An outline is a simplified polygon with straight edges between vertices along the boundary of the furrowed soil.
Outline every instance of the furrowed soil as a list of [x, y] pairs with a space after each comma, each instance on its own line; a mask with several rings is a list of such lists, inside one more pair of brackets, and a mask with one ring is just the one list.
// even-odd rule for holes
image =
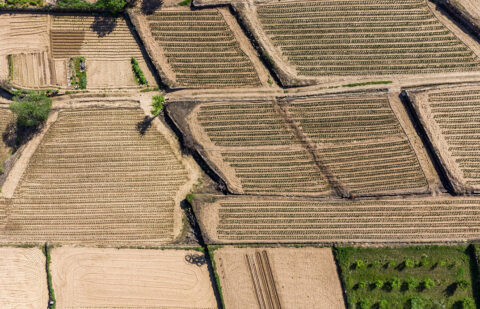
[[57, 308], [61, 309], [70, 308], [182, 308], [212, 309], [217, 307], [206, 263], [200, 266], [188, 263], [185, 258], [190, 255], [203, 255], [199, 252], [187, 250], [90, 249], [85, 248], [62, 247], [53, 249], [51, 253], [52, 262], [51, 267], [54, 288], [57, 301]]
[[21, 308], [36, 309], [43, 309], [47, 308], [49, 299], [47, 283], [47, 278], [45, 266], [45, 256], [39, 248], [22, 248], [0, 247], [0, 307], [7, 309]]
[[330, 248], [246, 248], [224, 247], [214, 252], [216, 266], [222, 288], [226, 308], [305, 308], [334, 309], [345, 308], [340, 281], [338, 276], [335, 262]]

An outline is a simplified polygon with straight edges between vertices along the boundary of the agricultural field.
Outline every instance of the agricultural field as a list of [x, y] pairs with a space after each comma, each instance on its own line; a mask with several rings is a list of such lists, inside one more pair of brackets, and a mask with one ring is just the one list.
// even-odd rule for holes
[[298, 308], [340, 309], [345, 308], [344, 301], [335, 262], [330, 248], [265, 248], [259, 247], [251, 248], [222, 247], [214, 251], [214, 257], [216, 269], [222, 289], [222, 293], [226, 308], [257, 308], [261, 309]]
[[480, 121], [480, 85], [465, 85], [452, 87], [436, 87], [429, 89], [406, 91], [409, 101], [426, 132], [439, 160], [446, 170], [450, 182], [457, 193], [474, 192], [480, 192], [479, 148], [480, 144], [478, 140]]
[[194, 264], [187, 261], [188, 256], [204, 256], [200, 252], [189, 250], [159, 250], [113, 249], [61, 247], [51, 250], [51, 270], [53, 285], [57, 302], [56, 307], [60, 309], [69, 308], [183, 308], [212, 309], [217, 307], [206, 264]]
[[313, 78], [324, 81], [367, 76], [373, 77], [400, 76], [419, 74], [431, 76], [460, 72], [478, 72], [480, 68], [479, 54], [477, 54], [439, 20], [426, 0], [378, 1], [333, 1], [283, 1], [279, 3], [266, 3], [255, 6], [237, 5], [246, 22], [264, 49], [279, 67], [290, 66], [294, 71], [288, 68], [276, 68], [305, 80]]
[[238, 87], [256, 87], [262, 85], [252, 61], [246, 53], [246, 49], [251, 49], [251, 46], [243, 46], [250, 43], [246, 39], [242, 46], [230, 26], [228, 22], [236, 22], [228, 10], [220, 9], [210, 9], [194, 11], [182, 9], [167, 9], [156, 11], [153, 15], [142, 16], [140, 12], [136, 12], [134, 20], [138, 20], [137, 26], [151, 55], [161, 68], [170, 87], [207, 88]]
[[373, 200], [329, 199], [321, 199], [270, 197], [231, 196], [228, 197], [207, 195], [195, 197], [194, 206], [204, 237], [208, 243], [306, 243], [419, 243], [472, 241], [477, 239], [480, 232], [480, 199], [463, 197], [386, 198]]
[[384, 195], [428, 192], [427, 181], [415, 153], [392, 108], [385, 92], [280, 97], [275, 100], [234, 102], [236, 101], [194, 103], [181, 105], [174, 102], [166, 108], [184, 134], [195, 140], [197, 148], [222, 176], [231, 192], [242, 194], [264, 194], [318, 196], [333, 194], [344, 196]]
[[51, 242], [114, 245], [121, 244], [148, 245], [171, 242], [179, 231], [180, 222], [178, 205], [188, 189], [189, 175], [180, 155], [172, 149], [165, 136], [153, 127], [141, 135], [136, 125], [144, 119], [145, 113], [138, 108], [96, 108], [65, 109], [58, 112], [58, 118], [51, 126], [33, 155], [13, 195], [9, 215], [2, 233], [1, 242]]
[[342, 247], [335, 249], [347, 295], [347, 300], [350, 308], [414, 308], [476, 308], [474, 300], [472, 281], [475, 278], [471, 268], [475, 263], [469, 249], [465, 246], [440, 247], [433, 246], [429, 247], [375, 248], [360, 248]]
[[0, 247], [0, 258], [0, 307], [7, 309], [21, 308], [44, 309], [48, 307], [48, 291], [45, 266], [45, 256], [39, 248], [26, 248]]
[[[0, 133], [1, 137], [6, 132], [7, 128], [13, 120], [12, 115], [10, 111], [6, 106], [1, 106], [0, 104]], [[10, 157], [11, 151], [8, 145], [7, 146], [3, 140], [3, 139], [1, 140], [0, 141], [0, 176], [3, 172], [3, 163]]]

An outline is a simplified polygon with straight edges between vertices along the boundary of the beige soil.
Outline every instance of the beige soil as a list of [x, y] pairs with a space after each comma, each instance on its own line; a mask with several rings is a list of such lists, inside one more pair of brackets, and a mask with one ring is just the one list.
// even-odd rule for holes
[[61, 247], [51, 251], [52, 260], [51, 269], [55, 293], [57, 301], [57, 308], [122, 308], [216, 308], [216, 302], [208, 272], [207, 265], [198, 266], [187, 262], [185, 256], [200, 253], [195, 251], [175, 250], [94, 249]]
[[45, 257], [39, 248], [18, 248], [0, 247], [0, 307], [6, 309], [17, 309], [21, 308], [30, 309], [45, 309], [48, 305], [48, 295], [47, 278], [45, 270]]
[[219, 8], [218, 10], [230, 28], [235, 37], [235, 38], [243, 52], [248, 56], [254, 67], [260, 80], [261, 84], [265, 87], [274, 87], [276, 86], [273, 78], [267, 69], [260, 60], [258, 53], [253, 47], [249, 39], [248, 39], [235, 18], [230, 12], [228, 8]]
[[[215, 251], [214, 256], [225, 302], [227, 308], [293, 308], [303, 308], [336, 309], [345, 308], [341, 287], [334, 259], [330, 248], [244, 248], [224, 247]], [[263, 304], [261, 300], [269, 297], [260, 297], [260, 303], [258, 298], [266, 289], [260, 283], [264, 282], [261, 277], [255, 284], [252, 278], [252, 272], [255, 276], [255, 267], [249, 268], [247, 262], [247, 256], [251, 261], [258, 262], [255, 258], [256, 253], [264, 254], [265, 251], [269, 262], [263, 264], [267, 277], [270, 272], [273, 277], [274, 285], [281, 306], [273, 306], [267, 301]]]
[[479, 19], [480, 19], [480, 0], [459, 0], [461, 4], [474, 18]]

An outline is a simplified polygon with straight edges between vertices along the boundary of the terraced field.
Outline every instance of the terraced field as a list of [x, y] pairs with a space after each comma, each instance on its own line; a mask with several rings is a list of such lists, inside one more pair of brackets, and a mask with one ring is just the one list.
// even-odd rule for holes
[[429, 90], [408, 92], [420, 119], [423, 124], [440, 160], [447, 170], [451, 182], [458, 192], [480, 192], [480, 143], [479, 139], [480, 115], [480, 86], [449, 87]]
[[194, 206], [203, 232], [209, 242], [216, 243], [251, 242], [322, 242], [326, 243], [337, 242], [378, 242], [385, 243], [465, 241], [478, 239], [480, 231], [480, 200], [476, 198], [427, 198], [368, 200], [324, 200], [271, 198], [233, 197], [210, 197], [203, 202], [197, 199]]
[[427, 4], [427, 0], [408, 0], [392, 1], [388, 0], [370, 1], [346, 0], [331, 0], [327, 1], [290, 1], [259, 5], [256, 12], [266, 34], [288, 62], [295, 66], [297, 73], [302, 76], [318, 77], [339, 76], [370, 76], [461, 72], [480, 71], [480, 61], [477, 55], [471, 50], [436, 18]]
[[[428, 192], [428, 183], [415, 153], [392, 108], [385, 92], [282, 97], [272, 101], [214, 102], [202, 103], [193, 108], [187, 120], [189, 128], [184, 133], [192, 136], [209, 163], [222, 175], [231, 191], [237, 193], [277, 195], [300, 195], [320, 196], [335, 193], [343, 196], [390, 195]], [[175, 115], [175, 109], [182, 109], [174, 103], [167, 107]], [[184, 116], [179, 116], [176, 123], [182, 123]]]
[[177, 202], [176, 195], [188, 180], [187, 171], [174, 153], [164, 136], [151, 127], [142, 137], [135, 126], [146, 116], [140, 109], [117, 108], [113, 109], [90, 108], [60, 111], [58, 118], [47, 133], [31, 160], [14, 195], [3, 239], [12, 242], [48, 242], [111, 244], [154, 244], [170, 241], [174, 238], [174, 208]]
[[[192, 112], [190, 126], [191, 133], [196, 140], [202, 143], [202, 147], [206, 149], [205, 155], [214, 165], [218, 166], [225, 177], [230, 190], [237, 193], [260, 194], [275, 194], [310, 195], [321, 196], [331, 193], [329, 186], [313, 158], [302, 146], [292, 131], [275, 109], [273, 101], [253, 101], [251, 102], [211, 102], [202, 104]], [[175, 109], [175, 103], [170, 106]]]
[[124, 59], [130, 61], [131, 57], [142, 59], [142, 54], [140, 49], [123, 18], [108, 19], [104, 22], [96, 22], [95, 16], [54, 15], [51, 28], [52, 53], [54, 58], [67, 58], [81, 56], [91, 59], [105, 59], [109, 60]]
[[241, 49], [231, 30], [221, 14], [216, 10], [207, 9], [196, 11], [175, 11], [171, 10], [165, 11], [158, 11], [146, 18], [152, 35], [165, 55], [169, 64], [175, 75], [176, 82], [181, 86], [206, 88], [259, 86], [260, 82], [257, 74], [250, 60]]
[[426, 180], [417, 158], [404, 132], [390, 106], [389, 100], [384, 93], [374, 94], [359, 94], [336, 96], [316, 96], [284, 99], [289, 115], [298, 126], [306, 137], [318, 151], [318, 155], [328, 172], [332, 173], [351, 194], [359, 194], [417, 190], [425, 190], [427, 185]]

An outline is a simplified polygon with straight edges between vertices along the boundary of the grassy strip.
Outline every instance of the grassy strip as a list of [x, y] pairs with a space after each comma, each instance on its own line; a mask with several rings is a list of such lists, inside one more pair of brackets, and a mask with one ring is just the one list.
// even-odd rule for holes
[[468, 248], [468, 252], [470, 255], [470, 262], [471, 260], [470, 266], [472, 279], [473, 295], [474, 298], [476, 303], [477, 308], [480, 308], [480, 266], [479, 262], [480, 256], [480, 245], [470, 244]]
[[391, 81], [370, 81], [368, 82], [356, 83], [346, 84], [342, 86], [345, 87], [353, 87], [369, 85], [387, 84], [391, 84], [393, 82]]
[[75, 58], [70, 58], [70, 68], [73, 73], [71, 77], [71, 83], [81, 89], [86, 89], [87, 84], [86, 69], [82, 70], [81, 66], [82, 62], [85, 63], [85, 58], [83, 57], [73, 57]]
[[144, 74], [135, 58], [132, 57], [131, 60], [132, 68], [135, 75], [135, 79], [137, 83], [138, 84], [143, 85], [147, 85], [148, 87], [147, 81], [144, 75]]
[[466, 246], [419, 246], [417, 247], [387, 248], [358, 248], [346, 247], [334, 248], [335, 255], [341, 270], [342, 281], [346, 291], [348, 308], [448, 308], [471, 309], [475, 308], [474, 298], [475, 294], [473, 290], [477, 286], [470, 281], [475, 275], [471, 266], [472, 259]]
[[219, 293], [222, 308], [226, 308], [224, 302], [223, 293], [219, 277], [217, 272], [216, 263], [214, 257], [214, 251], [222, 247], [221, 245], [215, 245], [211, 246], [207, 246], [208, 253], [211, 260], [215, 279], [217, 288]]
[[187, 6], [191, 4], [191, 0], [184, 0], [180, 2], [177, 4], [180, 6]]
[[43, 0], [6, 0], [5, 3], [0, 3], [0, 8], [18, 8], [37, 7], [41, 7], [44, 5]]
[[50, 251], [53, 246], [49, 246], [46, 242], [42, 250], [46, 258], [46, 266], [47, 278], [47, 282], [49, 293], [49, 302], [48, 309], [55, 309], [56, 307], [56, 301], [53, 287], [52, 278], [51, 274], [50, 269], [51, 260]]
[[9, 72], [9, 76], [8, 78], [10, 81], [13, 80], [14, 74], [14, 68], [13, 59], [13, 55], [8, 55], [8, 60]]
[[116, 247], [116, 249], [127, 249], [148, 250], [183, 250], [187, 251], [190, 250], [199, 252], [204, 253], [204, 251], [203, 247], [199, 246], [194, 247], [180, 246], [162, 246], [158, 247], [154, 246], [118, 246], [120, 247]]
[[58, 0], [55, 7], [63, 9], [71, 9], [94, 10], [101, 10], [108, 11], [114, 14], [117, 14], [123, 11], [127, 4], [126, 0], [99, 0], [94, 3], [90, 3], [84, 0]]

